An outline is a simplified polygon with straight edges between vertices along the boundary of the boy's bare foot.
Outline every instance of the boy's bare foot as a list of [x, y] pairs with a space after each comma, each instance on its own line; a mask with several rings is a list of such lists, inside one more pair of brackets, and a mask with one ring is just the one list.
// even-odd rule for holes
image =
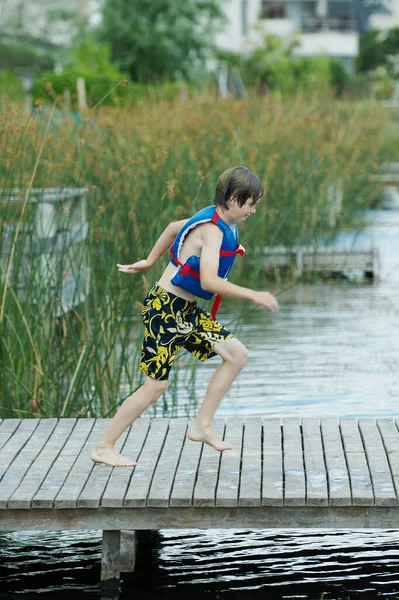
[[138, 464], [121, 455], [112, 448], [106, 447], [98, 447], [91, 453], [90, 457], [93, 462], [100, 463], [104, 463], [110, 466], [117, 467], [115, 466], [126, 467], [130, 467], [135, 466]]
[[234, 447], [230, 444], [223, 441], [217, 434], [214, 430], [212, 426], [206, 426], [204, 427], [197, 423], [198, 422], [193, 421], [190, 425], [187, 432], [187, 436], [190, 440], [195, 441], [203, 442], [208, 444], [213, 447], [217, 450], [221, 452], [225, 450], [229, 450]]

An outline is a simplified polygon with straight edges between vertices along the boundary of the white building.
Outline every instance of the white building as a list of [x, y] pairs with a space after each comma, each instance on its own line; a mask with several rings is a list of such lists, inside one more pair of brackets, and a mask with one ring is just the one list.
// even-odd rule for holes
[[378, 13], [372, 14], [370, 17], [370, 25], [372, 29], [385, 30], [396, 27], [399, 27], [399, 0], [387, 0], [386, 5], [386, 11], [382, 11]]
[[[238, 53], [246, 53], [261, 43], [264, 34], [271, 33], [276, 34], [288, 40], [298, 40], [300, 45], [294, 51], [297, 56], [310, 56], [325, 55], [342, 60], [349, 71], [354, 71], [354, 62], [359, 50], [359, 36], [356, 25], [354, 0], [220, 0], [220, 4], [224, 11], [229, 22], [216, 38], [218, 47]], [[386, 0], [396, 11], [396, 18], [391, 14], [372, 15], [370, 24], [374, 27], [394, 27], [399, 25], [399, 0]]]

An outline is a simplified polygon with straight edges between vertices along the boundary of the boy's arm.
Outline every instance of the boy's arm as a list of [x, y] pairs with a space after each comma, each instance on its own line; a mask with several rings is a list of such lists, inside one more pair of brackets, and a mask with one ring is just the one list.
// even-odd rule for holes
[[223, 236], [222, 232], [212, 224], [202, 225], [203, 245], [201, 250], [200, 265], [200, 275], [201, 287], [206, 291], [226, 297], [232, 297], [240, 299], [250, 300], [256, 304], [267, 307], [274, 312], [278, 310], [278, 302], [269, 292], [263, 291], [257, 291], [231, 283], [225, 279], [218, 276], [219, 254], [222, 242]]
[[158, 239], [149, 254], [147, 258], [136, 262], [130, 265], [123, 265], [117, 264], [118, 270], [125, 273], [132, 274], [146, 270], [153, 266], [162, 255], [168, 249], [175, 239], [178, 233], [188, 219], [170, 223]]

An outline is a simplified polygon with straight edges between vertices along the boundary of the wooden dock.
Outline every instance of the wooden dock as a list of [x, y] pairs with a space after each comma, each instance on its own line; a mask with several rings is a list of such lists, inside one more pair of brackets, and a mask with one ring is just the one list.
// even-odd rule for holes
[[119, 442], [118, 450], [139, 463], [135, 468], [113, 468], [91, 462], [89, 454], [107, 424], [109, 419], [7, 419], [0, 422], [0, 531], [103, 529], [103, 553], [102, 578], [104, 585], [118, 586], [121, 571], [132, 569], [138, 539], [148, 543], [150, 531], [168, 528], [399, 528], [399, 419], [345, 418], [287, 418], [235, 417], [224, 420], [216, 419], [215, 427], [235, 448], [221, 454], [204, 444], [192, 442], [186, 438], [187, 419], [143, 418], [138, 419]]
[[317, 273], [322, 271], [349, 276], [356, 274], [365, 278], [378, 278], [380, 271], [380, 259], [378, 249], [371, 244], [364, 247], [347, 246], [342, 245], [311, 247], [301, 246], [288, 248], [277, 246], [265, 249], [261, 259], [263, 266], [267, 269], [295, 266], [297, 275], [301, 276], [305, 273]]

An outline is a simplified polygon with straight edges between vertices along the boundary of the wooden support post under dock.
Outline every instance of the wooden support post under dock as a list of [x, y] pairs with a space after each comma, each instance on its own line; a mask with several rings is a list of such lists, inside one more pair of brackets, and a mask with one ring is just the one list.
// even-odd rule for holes
[[101, 578], [102, 587], [106, 589], [119, 589], [119, 585], [121, 568], [121, 554], [120, 550], [121, 542], [121, 530], [103, 530], [102, 549]]
[[399, 418], [289, 418], [234, 417], [215, 420], [215, 429], [235, 447], [221, 454], [207, 445], [190, 441], [186, 436], [187, 419], [139, 418], [120, 441], [122, 453], [139, 462], [135, 468], [115, 468], [91, 462], [89, 455], [109, 419], [6, 419], [0, 423], [0, 531], [103, 529], [102, 583], [105, 589], [117, 591], [121, 572], [131, 572], [138, 560], [145, 560], [143, 549], [149, 548], [151, 532], [161, 529], [196, 528], [399, 528]]
[[134, 571], [137, 557], [138, 536], [135, 531], [127, 530], [121, 530], [120, 549], [120, 573], [130, 573]]

